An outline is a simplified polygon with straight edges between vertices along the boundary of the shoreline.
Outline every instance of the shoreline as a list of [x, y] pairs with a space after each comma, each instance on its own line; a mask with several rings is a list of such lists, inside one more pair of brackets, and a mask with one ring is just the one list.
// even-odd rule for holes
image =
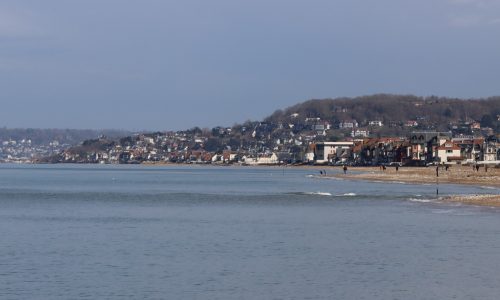
[[[398, 171], [393, 167], [388, 168], [384, 171], [377, 167], [353, 167], [348, 170], [347, 174], [339, 173], [326, 176], [328, 177], [343, 179], [360, 180], [379, 182], [386, 182], [414, 184], [454, 184], [496, 188], [500, 188], [500, 168], [481, 168], [477, 171], [467, 166], [453, 166], [446, 170], [443, 168], [439, 167], [439, 177], [436, 176], [436, 167], [400, 167]], [[469, 205], [496, 207], [500, 207], [500, 194], [482, 194], [470, 195], [461, 194], [457, 195], [452, 195], [441, 198], [440, 202], [445, 203], [459, 203]], [[353, 174], [351, 171], [357, 171]]]
[[[490, 188], [500, 188], [500, 168], [480, 168], [479, 171], [473, 170], [471, 166], [464, 166], [458, 165], [450, 166], [448, 170], [439, 166], [439, 177], [436, 177], [436, 167], [399, 167], [398, 171], [393, 167], [387, 167], [386, 170], [381, 170], [380, 167], [348, 167], [347, 174], [344, 174], [341, 166], [301, 165], [248, 165], [226, 164], [183, 164], [163, 162], [147, 162], [138, 164], [147, 167], [175, 166], [194, 167], [203, 167], [207, 166], [216, 167], [271, 168], [280, 169], [290, 168], [291, 169], [301, 169], [314, 171], [319, 177], [326, 178], [331, 178], [377, 182], [415, 184], [450, 184], [466, 185]], [[496, 207], [500, 207], [500, 191], [499, 194], [467, 194], [451, 195], [440, 198], [440, 203], [458, 203], [470, 205]], [[325, 172], [325, 174], [317, 174], [321, 172]]]
[[[377, 167], [351, 167], [346, 174], [341, 173], [326, 175], [330, 177], [358, 180], [368, 180], [392, 182], [401, 182], [415, 184], [451, 184], [470, 185], [491, 187], [500, 188], [500, 168], [489, 168], [486, 172], [483, 167], [478, 171], [473, 171], [472, 168], [464, 166], [453, 166], [447, 171], [443, 168], [439, 167], [439, 176], [436, 176], [436, 167], [400, 167], [397, 172], [394, 167], [388, 168], [383, 172]], [[356, 173], [351, 172], [356, 170]]]

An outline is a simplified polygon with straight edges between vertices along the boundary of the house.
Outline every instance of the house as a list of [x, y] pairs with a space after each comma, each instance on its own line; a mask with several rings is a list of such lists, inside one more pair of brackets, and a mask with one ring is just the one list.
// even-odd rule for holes
[[274, 153], [270, 154], [272, 155], [266, 155], [251, 157], [243, 156], [242, 159], [245, 165], [275, 165], [280, 163], [278, 156]]
[[327, 121], [323, 121], [321, 122], [317, 122], [313, 125], [312, 126], [312, 130], [316, 130], [316, 131], [320, 130], [321, 131], [326, 130], [330, 130], [331, 128], [331, 124]]
[[365, 165], [377, 165], [381, 163], [389, 163], [394, 162], [403, 163], [407, 163], [406, 152], [409, 143], [404, 139], [400, 138], [370, 138], [368, 139], [364, 139], [362, 143], [358, 145], [354, 148], [354, 153], [358, 163]]
[[311, 163], [314, 162], [315, 152], [315, 144], [309, 144], [306, 153], [304, 155], [304, 161]]
[[436, 157], [438, 162], [441, 163], [447, 163], [455, 161], [455, 162], [460, 161], [463, 159], [461, 155], [461, 147], [460, 147], [449, 140], [446, 141], [446, 142], [436, 148], [435, 152], [436, 150], [435, 157]]
[[414, 127], [418, 126], [418, 122], [414, 120], [409, 120], [405, 122], [404, 126], [407, 127]]
[[481, 126], [479, 122], [475, 121], [471, 122], [469, 125], [471, 130], [477, 130], [481, 129]]
[[458, 145], [461, 149], [461, 155], [465, 163], [474, 163], [481, 160], [482, 158], [481, 156], [484, 140], [483, 138], [475, 138], [472, 136], [460, 136], [452, 139], [453, 144]]
[[389, 123], [389, 127], [399, 127], [401, 125], [400, 122], [394, 121], [390, 121]]
[[496, 161], [500, 160], [500, 145], [497, 138], [495, 136], [491, 136], [486, 139], [485, 140], [483, 146], [483, 161], [490, 161], [488, 162]]
[[451, 132], [433, 132], [423, 131], [421, 132], [412, 132], [409, 139], [410, 141], [410, 146], [408, 147], [408, 151], [407, 156], [411, 158], [411, 161], [415, 164], [424, 164], [427, 162], [431, 162], [436, 160], [436, 147], [443, 145], [446, 141], [451, 139]]
[[354, 120], [344, 120], [339, 123], [339, 128], [342, 129], [349, 129], [356, 128], [358, 127], [358, 123], [357, 121], [353, 119]]
[[224, 150], [222, 156], [223, 162], [226, 163], [235, 162], [237, 159], [237, 153], [232, 151], [226, 150]]
[[364, 129], [356, 129], [351, 132], [351, 136], [354, 137], [368, 137], [370, 133], [368, 130]]
[[371, 120], [373, 121], [369, 121], [369, 126], [376, 126], [381, 127], [383, 126], [383, 122], [379, 120]]

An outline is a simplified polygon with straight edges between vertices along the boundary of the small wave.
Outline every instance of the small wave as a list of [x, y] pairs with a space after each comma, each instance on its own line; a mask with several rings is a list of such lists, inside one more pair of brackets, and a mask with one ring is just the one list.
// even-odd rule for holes
[[305, 176], [308, 178], [314, 178], [315, 176], [316, 175], [312, 175], [310, 174]]
[[430, 199], [426, 199], [412, 198], [407, 199], [412, 202], [416, 202], [425, 203], [433, 202], [434, 201]]
[[435, 214], [455, 214], [456, 212], [456, 210], [454, 209], [435, 209], [437, 210], [432, 210], [432, 213]]
[[313, 195], [328, 196], [332, 196], [332, 194], [327, 192], [310, 192], [305, 194]]
[[321, 192], [317, 191], [319, 192], [294, 192], [288, 193], [286, 194], [295, 195], [306, 195], [323, 196], [332, 196], [332, 194], [328, 192]]
[[357, 196], [357, 194], [355, 193], [349, 192], [351, 193], [345, 193], [337, 196]]

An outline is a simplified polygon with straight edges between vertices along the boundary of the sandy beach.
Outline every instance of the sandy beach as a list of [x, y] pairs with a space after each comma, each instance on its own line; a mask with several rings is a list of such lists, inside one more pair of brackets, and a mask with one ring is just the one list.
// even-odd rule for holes
[[[436, 166], [432, 167], [401, 167], [396, 171], [396, 167], [387, 167], [386, 170], [382, 170], [378, 167], [353, 167], [348, 169], [347, 174], [334, 174], [328, 176], [358, 180], [380, 181], [414, 183], [437, 183], [460, 184], [493, 187], [500, 187], [500, 168], [488, 168], [486, 171], [483, 166], [477, 171], [470, 166], [452, 166], [445, 170], [445, 168], [439, 167], [438, 176], [436, 176]], [[488, 194], [482, 195], [454, 195], [443, 198], [443, 202], [457, 202], [472, 205], [491, 206], [500, 207], [500, 194], [492, 195]]]

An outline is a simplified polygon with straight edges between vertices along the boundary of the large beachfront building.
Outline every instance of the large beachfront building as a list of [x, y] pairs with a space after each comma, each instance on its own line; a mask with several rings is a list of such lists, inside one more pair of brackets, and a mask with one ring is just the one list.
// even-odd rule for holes
[[346, 161], [350, 159], [352, 154], [352, 150], [355, 142], [347, 141], [343, 141], [341, 142], [320, 142], [315, 144], [314, 151], [314, 159], [315, 163], [322, 164], [331, 163], [337, 161]]

